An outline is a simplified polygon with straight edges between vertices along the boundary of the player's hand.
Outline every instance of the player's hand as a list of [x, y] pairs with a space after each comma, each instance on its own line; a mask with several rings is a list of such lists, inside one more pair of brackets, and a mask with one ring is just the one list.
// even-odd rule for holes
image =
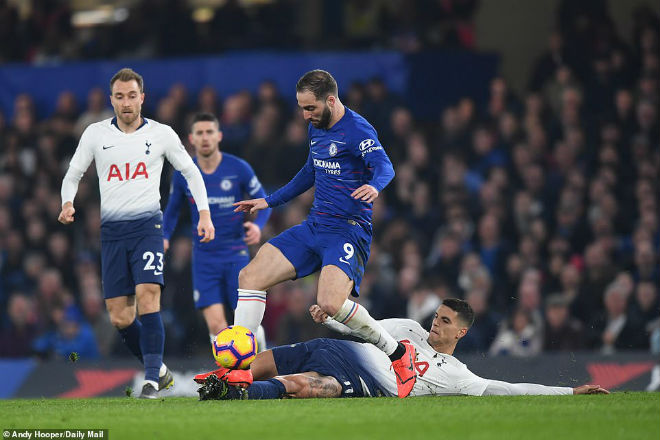
[[598, 385], [592, 385], [588, 384], [577, 387], [573, 388], [573, 395], [586, 394], [610, 394], [610, 392], [603, 388]]
[[261, 230], [259, 226], [255, 223], [249, 221], [245, 221], [243, 225], [246, 230], [245, 235], [245, 243], [248, 245], [258, 244], [261, 239]]
[[164, 252], [167, 252], [169, 247], [169, 240], [164, 238], [163, 243]]
[[330, 319], [329, 315], [323, 311], [319, 305], [315, 304], [309, 308], [309, 310], [310, 314], [315, 322], [323, 324], [326, 320]]
[[71, 224], [74, 220], [74, 216], [75, 210], [71, 202], [66, 202], [62, 207], [61, 211], [58, 217], [58, 221], [63, 224]]
[[233, 204], [235, 207], [234, 212], [239, 212], [254, 213], [260, 210], [268, 208], [268, 204], [264, 198], [260, 198], [254, 199], [240, 201]]
[[199, 213], [200, 217], [197, 228], [198, 236], [203, 237], [199, 242], [205, 243], [210, 241], [215, 238], [215, 229], [210, 217], [210, 210], [200, 210]]
[[355, 190], [351, 195], [354, 199], [364, 201], [362, 202], [370, 203], [374, 201], [378, 197], [379, 193], [372, 185], [364, 184]]

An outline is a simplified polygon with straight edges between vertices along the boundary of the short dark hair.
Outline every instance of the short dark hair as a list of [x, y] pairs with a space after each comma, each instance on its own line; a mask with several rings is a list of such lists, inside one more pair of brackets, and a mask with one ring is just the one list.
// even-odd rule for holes
[[298, 81], [296, 87], [296, 92], [308, 91], [314, 94], [317, 100], [323, 100], [330, 95], [337, 97], [338, 95], [338, 89], [336, 81], [329, 72], [318, 69], [305, 73]]
[[454, 298], [447, 298], [442, 301], [442, 305], [444, 305], [456, 312], [459, 318], [468, 328], [472, 326], [474, 322], [474, 312], [470, 305], [465, 301], [460, 299]]
[[219, 121], [215, 115], [211, 113], [207, 112], [201, 112], [195, 114], [192, 119], [190, 125], [190, 130], [191, 134], [195, 123], [200, 122], [214, 122], [219, 129], [220, 126]]
[[144, 91], [144, 84], [143, 77], [139, 74], [133, 70], [129, 68], [122, 68], [111, 78], [110, 83], [110, 91], [112, 94], [112, 88], [115, 82], [118, 81], [127, 82], [133, 80], [137, 82], [140, 92], [143, 93]]

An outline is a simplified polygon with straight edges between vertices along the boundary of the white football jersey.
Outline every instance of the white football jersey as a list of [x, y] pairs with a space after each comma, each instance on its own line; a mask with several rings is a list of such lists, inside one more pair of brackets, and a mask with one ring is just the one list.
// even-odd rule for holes
[[[435, 395], [466, 395], [481, 396], [488, 385], [489, 381], [474, 374], [461, 362], [453, 356], [436, 352], [427, 342], [429, 334], [420, 324], [415, 321], [407, 319], [385, 319], [378, 322], [398, 341], [405, 340], [411, 342], [417, 351], [418, 355], [415, 367], [417, 374], [417, 380], [410, 396]], [[365, 357], [363, 366], [368, 366], [370, 372], [378, 383], [393, 395], [397, 395], [396, 377], [391, 367], [391, 362], [388, 356], [371, 343], [363, 343], [361, 355]]]
[[[195, 166], [192, 160], [172, 128], [153, 120], [144, 118], [145, 124], [135, 132], [124, 133], [108, 119], [89, 125], [82, 135], [75, 153], [70, 162], [70, 172], [82, 176], [94, 159], [99, 182], [101, 205], [101, 222], [134, 220], [152, 216], [160, 212], [160, 194], [159, 189], [163, 162], [165, 158], [178, 170], [188, 169]], [[62, 203], [73, 200], [78, 184], [72, 191], [63, 184], [62, 195]], [[203, 200], [196, 200], [199, 209], [208, 209], [205, 192]]]

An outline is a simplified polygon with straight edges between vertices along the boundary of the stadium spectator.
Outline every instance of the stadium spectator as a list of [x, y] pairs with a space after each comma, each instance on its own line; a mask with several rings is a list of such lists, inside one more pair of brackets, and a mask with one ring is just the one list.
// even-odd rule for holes
[[457, 353], [476, 353], [486, 355], [498, 333], [498, 327], [501, 320], [500, 316], [489, 307], [487, 292], [479, 289], [472, 289], [466, 293], [465, 298], [466, 302], [471, 306], [474, 312], [474, 322], [468, 333], [462, 338], [461, 343], [457, 345]]
[[501, 328], [489, 350], [489, 353], [494, 356], [508, 355], [518, 357], [527, 357], [539, 354], [542, 348], [542, 335], [539, 329], [534, 325], [532, 317], [530, 313], [519, 307], [512, 315], [507, 325]]
[[10, 297], [8, 303], [7, 321], [0, 330], [0, 358], [5, 357], [26, 357], [32, 354], [32, 342], [37, 334], [37, 316], [32, 299], [23, 293], [19, 292], [13, 292]]
[[93, 123], [112, 117], [113, 113], [106, 103], [107, 99], [106, 95], [101, 88], [94, 88], [89, 91], [87, 98], [87, 108], [78, 118], [75, 124], [74, 131], [76, 137], [79, 137], [87, 126]]
[[592, 348], [597, 349], [606, 354], [611, 354], [619, 350], [644, 349], [649, 347], [649, 339], [644, 329], [643, 324], [627, 313], [626, 308], [629, 297], [629, 293], [623, 283], [614, 281], [606, 289], [604, 294], [605, 312], [595, 316], [589, 324], [588, 346]]
[[82, 317], [80, 312], [77, 307], [73, 305], [63, 307], [59, 306], [51, 309], [51, 318], [53, 322], [53, 328], [33, 341], [32, 345], [32, 349], [41, 356], [45, 358], [55, 356], [61, 359], [70, 359], [75, 362], [79, 357], [86, 360], [93, 360], [98, 359], [100, 355], [96, 343], [92, 329], [89, 325]]
[[573, 352], [584, 349], [583, 337], [584, 331], [581, 323], [570, 315], [569, 300], [560, 294], [555, 294], [548, 296], [545, 302], [545, 322], [543, 348], [544, 351], [569, 351]]

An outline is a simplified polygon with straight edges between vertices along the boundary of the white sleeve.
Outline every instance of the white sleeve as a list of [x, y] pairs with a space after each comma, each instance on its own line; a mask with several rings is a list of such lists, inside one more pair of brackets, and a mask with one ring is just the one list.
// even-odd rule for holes
[[198, 211], [205, 210], [209, 210], [209, 207], [206, 190], [202, 175], [197, 167], [191, 160], [190, 166], [179, 170], [187, 181], [188, 186], [195, 201]]
[[61, 193], [62, 205], [68, 202], [73, 203], [78, 187], [80, 181], [83, 175], [88, 168], [94, 158], [92, 142], [89, 128], [83, 132], [77, 148], [69, 164], [69, 167], [62, 181]]
[[[383, 328], [386, 331], [391, 335], [396, 338], [396, 330], [401, 328], [405, 324], [422, 327], [417, 322], [409, 319], [389, 318], [390, 319], [379, 320], [377, 321]], [[338, 322], [329, 316], [323, 323], [323, 325], [332, 330], [341, 334], [346, 335], [360, 336], [347, 326]]]
[[573, 388], [569, 387], [562, 387], [546, 386], [538, 384], [524, 383], [510, 383], [494, 380], [487, 380], [488, 384], [482, 395], [486, 396], [493, 395], [573, 395]]
[[414, 329], [418, 332], [424, 333], [425, 331], [418, 322], [410, 319], [398, 318], [389, 318], [376, 321], [386, 330], [386, 331], [396, 339], [399, 335], [398, 335], [403, 329], [410, 328]]
[[174, 131], [169, 127], [171, 142], [165, 147], [165, 154], [168, 160], [176, 170], [180, 171], [187, 182], [191, 193], [195, 201], [198, 211], [205, 210], [209, 210], [207, 194], [202, 175], [190, 156], [187, 152]]
[[349, 335], [353, 332], [349, 327], [337, 321], [330, 317], [327, 317], [325, 321], [322, 324], [326, 327], [333, 331], [334, 331], [343, 335]]

